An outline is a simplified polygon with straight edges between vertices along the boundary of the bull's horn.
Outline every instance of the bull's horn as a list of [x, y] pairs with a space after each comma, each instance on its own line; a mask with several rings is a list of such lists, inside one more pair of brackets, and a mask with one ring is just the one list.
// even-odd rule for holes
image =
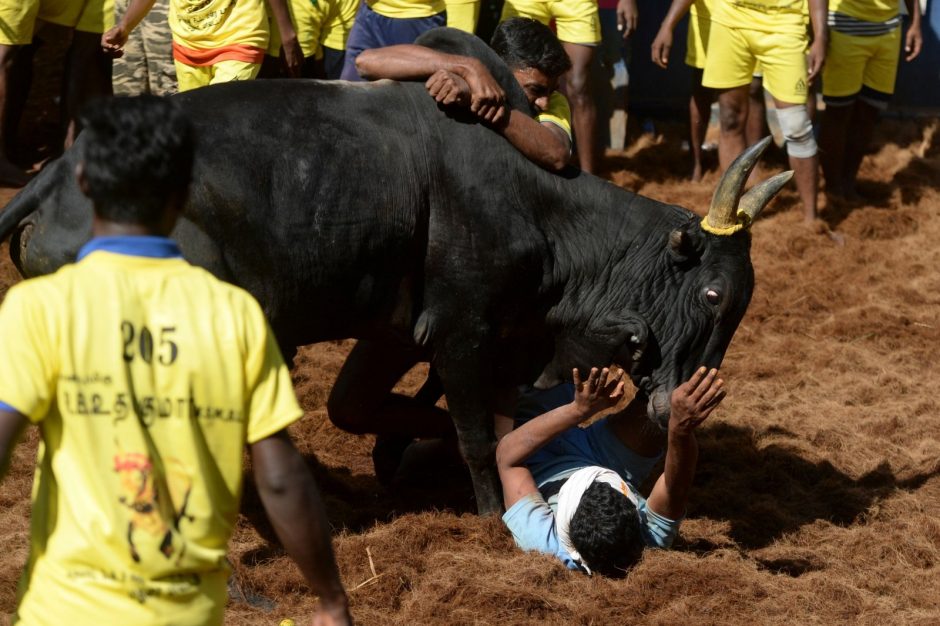
[[714, 193], [708, 214], [702, 223], [706, 230], [718, 235], [731, 234], [744, 227], [737, 221], [737, 207], [746, 181], [759, 159], [762, 153], [769, 144], [772, 138], [768, 136], [750, 147], [737, 157], [722, 177]]
[[788, 184], [794, 173], [792, 169], [778, 174], [756, 185], [742, 196], [739, 202], [737, 216], [746, 229], [757, 217], [766, 206], [771, 201], [784, 185]]

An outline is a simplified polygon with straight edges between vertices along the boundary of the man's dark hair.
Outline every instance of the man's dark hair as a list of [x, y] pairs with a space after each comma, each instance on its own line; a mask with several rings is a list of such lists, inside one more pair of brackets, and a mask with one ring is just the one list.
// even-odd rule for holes
[[536, 20], [529, 18], [515, 17], [500, 23], [494, 33], [491, 43], [493, 49], [513, 71], [533, 67], [550, 77], [557, 78], [570, 69], [571, 62], [561, 43], [550, 29]]
[[154, 96], [110, 98], [96, 101], [84, 110], [80, 118], [83, 129], [79, 141], [87, 192], [99, 217], [119, 223], [152, 225], [159, 222], [171, 197], [175, 195], [184, 196], [190, 183], [193, 158], [193, 133], [189, 121], [174, 103], [167, 99]]
[[584, 493], [570, 523], [570, 533], [571, 541], [591, 570], [610, 577], [621, 577], [639, 558], [644, 547], [637, 510], [632, 501], [606, 483], [594, 482]]

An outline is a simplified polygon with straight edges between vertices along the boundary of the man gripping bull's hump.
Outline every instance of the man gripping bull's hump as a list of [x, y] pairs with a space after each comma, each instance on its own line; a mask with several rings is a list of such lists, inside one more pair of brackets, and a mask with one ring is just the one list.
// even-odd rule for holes
[[472, 56], [452, 54], [420, 44], [405, 44], [363, 51], [356, 59], [357, 71], [365, 79], [427, 80], [425, 85], [430, 95], [441, 105], [467, 108], [483, 122], [487, 123], [535, 163], [551, 171], [557, 171], [566, 167], [572, 151], [571, 114], [567, 98], [557, 90], [559, 79], [572, 65], [562, 45], [548, 27], [535, 20], [527, 18], [513, 18], [498, 24], [490, 45], [509, 68], [525, 93], [527, 101], [535, 114], [534, 120], [527, 112], [504, 108], [505, 93], [486, 66]]
[[[479, 511], [494, 514], [504, 506], [494, 455], [494, 411], [511, 416], [501, 401], [518, 383], [550, 386], [568, 379], [573, 368], [616, 362], [628, 370], [649, 418], [666, 429], [671, 392], [700, 365], [717, 368], [748, 305], [754, 284], [748, 226], [790, 176], [782, 173], [742, 194], [743, 184], [767, 142], [747, 150], [721, 180], [706, 217], [638, 195], [572, 168], [554, 174], [539, 166], [469, 112], [440, 107], [421, 83], [382, 80], [371, 83], [308, 81], [231, 82], [179, 94], [173, 99], [193, 124], [195, 140], [191, 193], [172, 235], [188, 260], [249, 291], [260, 301], [285, 356], [292, 357], [298, 345], [352, 337], [365, 340], [352, 350], [333, 389], [331, 418], [351, 432], [433, 437], [455, 432], [471, 475]], [[0, 238], [13, 234], [9, 249], [17, 267], [26, 277], [50, 273], [74, 259], [91, 234], [91, 206], [73, 179], [83, 138], [26, 186], [0, 215]], [[442, 37], [441, 31], [423, 34], [437, 39], [436, 50], [479, 58], [499, 84], [511, 109], [532, 114], [527, 96], [505, 63], [480, 39]], [[390, 394], [397, 380], [419, 361], [430, 361], [446, 395], [449, 411], [413, 413], [414, 399]], [[376, 403], [388, 419], [375, 420]]]

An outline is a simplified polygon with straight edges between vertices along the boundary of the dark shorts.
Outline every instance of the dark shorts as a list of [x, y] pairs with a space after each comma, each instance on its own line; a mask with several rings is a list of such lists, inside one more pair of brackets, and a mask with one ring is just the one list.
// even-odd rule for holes
[[415, 18], [401, 19], [391, 18], [380, 15], [369, 8], [366, 2], [362, 2], [359, 8], [347, 42], [346, 53], [341, 78], [345, 80], [361, 80], [355, 66], [356, 57], [365, 50], [400, 44], [412, 44], [418, 36], [430, 29], [446, 25], [446, 11], [427, 18]]
[[323, 46], [323, 62], [325, 77], [326, 79], [335, 80], [340, 78], [343, 68], [346, 51]]

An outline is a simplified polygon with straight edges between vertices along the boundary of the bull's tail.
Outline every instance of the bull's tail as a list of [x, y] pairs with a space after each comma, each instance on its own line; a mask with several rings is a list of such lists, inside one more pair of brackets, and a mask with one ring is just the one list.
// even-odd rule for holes
[[53, 171], [58, 164], [53, 164], [45, 169], [37, 176], [9, 202], [0, 214], [0, 242], [6, 240], [22, 220], [38, 209], [41, 200], [46, 194], [47, 189], [52, 185], [55, 178]]

